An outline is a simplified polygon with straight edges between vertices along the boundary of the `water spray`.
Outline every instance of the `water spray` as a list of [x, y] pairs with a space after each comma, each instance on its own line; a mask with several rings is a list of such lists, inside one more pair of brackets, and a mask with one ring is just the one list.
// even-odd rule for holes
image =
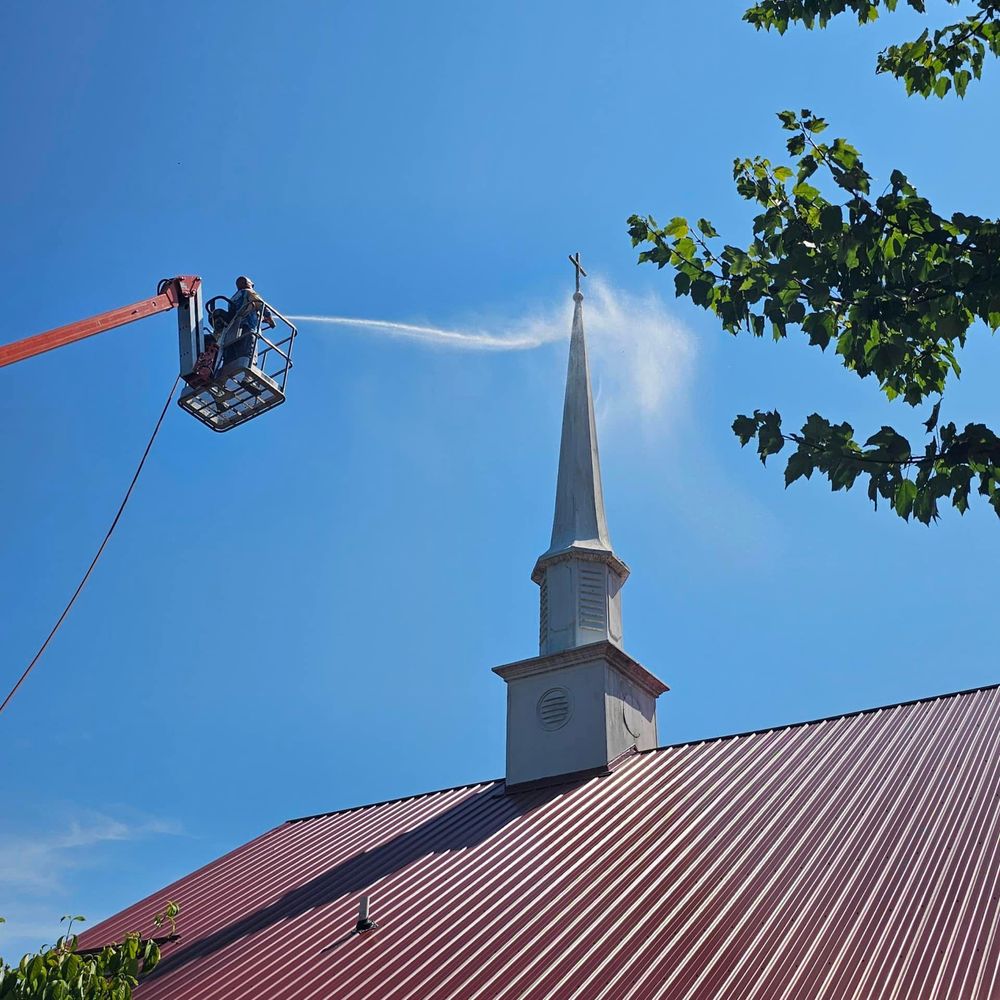
[[296, 322], [346, 326], [381, 332], [391, 336], [406, 337], [458, 348], [501, 351], [524, 350], [536, 348], [559, 337], [555, 331], [549, 336], [538, 334], [514, 336], [504, 336], [478, 331], [473, 332], [450, 330], [434, 327], [380, 320], [351, 317], [318, 315], [295, 315], [287, 318]]

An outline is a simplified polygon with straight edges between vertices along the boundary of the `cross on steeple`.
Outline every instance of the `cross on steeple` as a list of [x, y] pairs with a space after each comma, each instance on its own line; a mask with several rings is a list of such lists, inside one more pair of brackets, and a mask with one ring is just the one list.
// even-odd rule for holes
[[580, 293], [580, 279], [581, 275], [586, 277], [587, 273], [583, 268], [580, 262], [580, 253], [578, 252], [574, 255], [570, 254], [568, 258], [575, 268], [575, 289], [576, 293]]

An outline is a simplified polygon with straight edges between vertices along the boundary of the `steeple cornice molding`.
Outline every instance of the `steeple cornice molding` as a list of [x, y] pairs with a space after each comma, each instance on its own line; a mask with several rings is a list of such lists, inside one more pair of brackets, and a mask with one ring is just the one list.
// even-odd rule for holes
[[512, 662], [492, 668], [493, 672], [508, 682], [601, 660], [606, 662], [654, 698], [668, 691], [669, 687], [619, 647], [610, 641], [604, 640], [555, 653]]
[[622, 584], [627, 579], [630, 573], [630, 569], [614, 552], [603, 549], [596, 549], [578, 545], [574, 545], [552, 553], [546, 553], [539, 557], [531, 574], [532, 581], [539, 585], [543, 582], [546, 569], [559, 563], [574, 560], [580, 560], [598, 562], [607, 565], [620, 576]]

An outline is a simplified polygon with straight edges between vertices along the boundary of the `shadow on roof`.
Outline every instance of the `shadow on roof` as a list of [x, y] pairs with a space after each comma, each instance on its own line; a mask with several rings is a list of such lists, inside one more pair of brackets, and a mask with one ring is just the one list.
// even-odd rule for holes
[[[207, 957], [246, 937], [260, 933], [279, 921], [289, 920], [341, 898], [361, 893], [427, 855], [474, 848], [523, 816], [593, 779], [585, 778], [574, 782], [506, 795], [502, 781], [493, 784], [415, 827], [368, 851], [362, 851], [325, 872], [286, 892], [276, 900], [188, 944], [183, 942], [162, 959], [148, 980], [173, 973], [188, 963]], [[322, 822], [320, 818], [296, 823]]]

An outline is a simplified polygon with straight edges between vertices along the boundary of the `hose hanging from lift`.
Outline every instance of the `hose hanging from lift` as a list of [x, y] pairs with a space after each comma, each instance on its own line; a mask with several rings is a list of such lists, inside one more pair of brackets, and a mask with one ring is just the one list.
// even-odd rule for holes
[[180, 380], [179, 375], [173, 385], [125, 494], [110, 526], [97, 551], [69, 601], [46, 638], [16, 683], [0, 706], [0, 713], [4, 710], [15, 694], [42, 656], [45, 650], [63, 623], [83, 589], [113, 534], [120, 520], [160, 429]]

